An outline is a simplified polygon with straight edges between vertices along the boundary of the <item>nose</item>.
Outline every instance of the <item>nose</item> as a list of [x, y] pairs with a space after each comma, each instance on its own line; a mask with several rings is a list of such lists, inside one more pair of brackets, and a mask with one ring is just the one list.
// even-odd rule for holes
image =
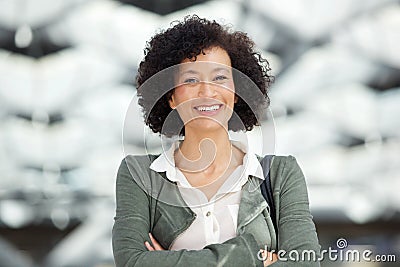
[[209, 82], [201, 82], [200, 87], [198, 92], [198, 96], [201, 97], [211, 97], [215, 96], [216, 92], [214, 86]]

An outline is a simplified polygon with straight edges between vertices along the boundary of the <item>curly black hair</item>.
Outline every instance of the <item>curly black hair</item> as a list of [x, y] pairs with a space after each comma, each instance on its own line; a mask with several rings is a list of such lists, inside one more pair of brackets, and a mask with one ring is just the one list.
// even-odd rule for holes
[[[270, 102], [267, 92], [274, 77], [268, 73], [271, 69], [267, 60], [254, 50], [255, 44], [245, 33], [238, 31], [232, 31], [229, 27], [218, 24], [215, 20], [211, 21], [200, 18], [196, 15], [185, 17], [183, 21], [172, 23], [170, 28], [157, 34], [148, 42], [144, 51], [145, 57], [140, 63], [136, 79], [138, 100], [144, 114], [145, 122], [155, 133], [160, 133], [170, 137], [177, 134], [184, 135], [183, 121], [177, 116], [172, 120], [177, 124], [169, 128], [163, 127], [165, 120], [177, 110], [171, 109], [168, 102], [173, 92], [173, 81], [166, 82], [163, 87], [170, 82], [171, 90], [163, 92], [160, 85], [155, 84], [148, 86], [142, 86], [149, 78], [163, 70], [181, 63], [185, 59], [196, 60], [197, 55], [212, 47], [220, 47], [227, 52], [231, 60], [232, 67], [242, 73], [241, 77], [234, 72], [233, 76], [235, 87], [235, 93], [238, 99], [234, 106], [234, 114], [228, 122], [228, 129], [234, 131], [244, 130], [251, 131], [255, 125], [260, 125], [258, 119]], [[258, 94], [249, 94], [248, 86], [258, 87], [263, 97]], [[243, 78], [244, 74], [251, 79], [252, 85]], [[164, 83], [169, 78], [165, 77]], [[241, 98], [246, 94], [246, 99]]]

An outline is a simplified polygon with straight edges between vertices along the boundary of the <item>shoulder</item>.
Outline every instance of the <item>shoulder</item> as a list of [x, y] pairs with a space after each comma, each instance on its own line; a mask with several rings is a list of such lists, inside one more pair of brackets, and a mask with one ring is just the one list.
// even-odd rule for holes
[[150, 170], [149, 166], [155, 158], [156, 158], [160, 155], [147, 154], [145, 155], [126, 155], [122, 160], [118, 170], [118, 176], [123, 175], [131, 176], [136, 177], [140, 177], [147, 176], [148, 173], [149, 175]]
[[126, 155], [122, 160], [121, 165], [125, 165], [128, 167], [135, 167], [141, 169], [147, 169], [154, 160], [154, 159], [158, 157], [160, 155], [151, 154], [148, 154], [144, 155]]
[[291, 168], [299, 166], [295, 157], [291, 155], [283, 156], [285, 155], [265, 155], [262, 157], [258, 155], [256, 155], [259, 161], [266, 157], [271, 157], [271, 160], [270, 169], [279, 170], [283, 170], [286, 168]]
[[149, 167], [151, 163], [158, 155], [128, 155], [123, 158], [119, 167], [116, 179], [117, 192], [122, 191], [126, 191], [129, 187], [128, 194], [137, 193], [143, 191], [148, 192], [151, 187], [152, 183], [152, 179], [154, 175]]
[[271, 166], [271, 168], [277, 168], [282, 169], [294, 167], [296, 165], [298, 165], [297, 160], [293, 155], [274, 155], [272, 159]]
[[278, 155], [273, 157], [270, 170], [271, 174], [271, 179], [274, 180], [274, 184], [279, 187], [285, 184], [291, 180], [303, 180], [304, 176], [300, 166], [297, 160], [294, 156], [290, 155], [284, 156]]
[[127, 154], [123, 160], [123, 161], [130, 162], [135, 162], [144, 163], [151, 162], [160, 155], [158, 154], [149, 154], [135, 155], [129, 154], [128, 156]]
[[295, 157], [291, 155], [283, 156], [285, 155], [275, 155], [270, 154], [262, 156], [256, 155], [256, 156], [260, 162], [260, 163], [267, 158], [269, 163], [270, 168], [269, 169], [274, 173], [280, 173], [284, 171], [285, 170], [293, 168], [300, 168], [297, 161]]

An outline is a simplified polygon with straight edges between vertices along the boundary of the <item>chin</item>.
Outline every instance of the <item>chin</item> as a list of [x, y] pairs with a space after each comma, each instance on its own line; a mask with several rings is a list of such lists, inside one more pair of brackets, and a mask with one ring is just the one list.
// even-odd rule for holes
[[226, 126], [223, 126], [223, 124], [214, 120], [205, 118], [198, 118], [194, 120], [193, 120], [190, 126], [192, 128], [196, 130], [203, 131], [211, 131], [220, 130], [224, 128], [225, 127], [226, 127], [227, 130], [227, 124], [226, 122]]

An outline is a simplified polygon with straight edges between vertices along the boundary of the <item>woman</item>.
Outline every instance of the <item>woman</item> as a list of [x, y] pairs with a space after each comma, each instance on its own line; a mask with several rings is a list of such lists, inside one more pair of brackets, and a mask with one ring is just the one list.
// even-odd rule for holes
[[269, 104], [267, 89], [271, 81], [268, 62], [253, 50], [254, 44], [243, 32], [232, 32], [217, 23], [191, 16], [169, 29], [154, 36], [147, 46], [144, 59], [140, 65], [137, 79], [139, 102], [143, 109], [146, 123], [153, 131], [167, 137], [179, 135], [184, 137], [183, 141], [177, 141], [166, 151], [159, 155], [127, 156], [122, 162], [117, 175], [117, 207], [113, 235], [113, 249], [116, 266], [269, 266], [310, 266], [319, 265], [316, 261], [278, 260], [275, 251], [282, 250], [300, 252], [311, 250], [317, 257], [320, 249], [308, 205], [307, 190], [303, 174], [294, 157], [274, 156], [270, 169], [278, 230], [277, 235], [268, 210], [268, 205], [259, 190], [251, 190], [251, 185], [259, 185], [265, 177], [257, 157], [245, 144], [230, 140], [228, 131], [250, 130], [259, 123], [260, 114]]

